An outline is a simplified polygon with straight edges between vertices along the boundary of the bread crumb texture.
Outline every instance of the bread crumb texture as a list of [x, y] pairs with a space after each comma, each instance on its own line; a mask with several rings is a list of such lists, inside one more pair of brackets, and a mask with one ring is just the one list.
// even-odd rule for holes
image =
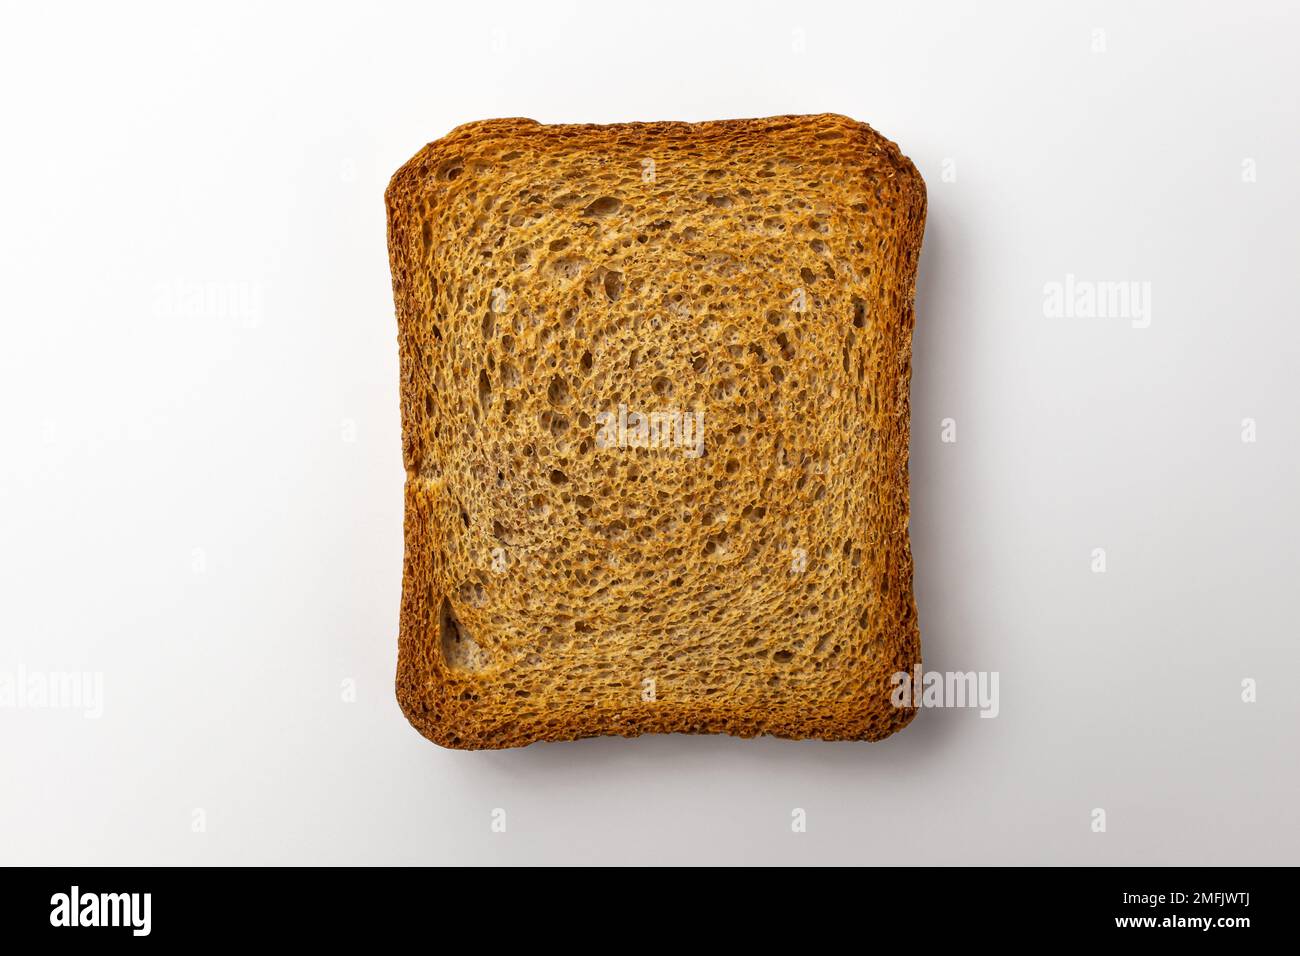
[[915, 280], [926, 211], [925, 183], [895, 145], [861, 122], [826, 114], [690, 124], [544, 125], [520, 118], [469, 123], [424, 148], [395, 174], [386, 193], [389, 247], [398, 325], [405, 490], [405, 552], [396, 689], [401, 708], [419, 733], [444, 746], [477, 750], [592, 736], [674, 732], [876, 741], [906, 725], [915, 709], [891, 703], [892, 676], [920, 663], [908, 528], [909, 378]]

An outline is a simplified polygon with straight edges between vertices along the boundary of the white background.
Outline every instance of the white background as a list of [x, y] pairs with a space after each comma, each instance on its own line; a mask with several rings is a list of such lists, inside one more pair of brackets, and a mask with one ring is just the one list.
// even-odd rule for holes
[[[1300, 261], [1300, 12], [1281, 3], [1156, 4], [631, 3], [6, 6], [0, 44], [4, 174], [0, 179], [0, 416], [0, 672], [102, 672], [103, 717], [58, 709], [0, 708], [0, 861], [8, 863], [1284, 863], [1300, 858], [1296, 599], [1300, 562], [1296, 268]], [[520, 115], [547, 122], [725, 118], [825, 111], [864, 120], [901, 145], [930, 184], [914, 355], [912, 489], [916, 583], [926, 668], [1000, 672], [1001, 715], [926, 710], [902, 733], [878, 745], [675, 737], [594, 740], [483, 754], [442, 751], [410, 730], [392, 697], [403, 542], [397, 355], [382, 196], [388, 176], [426, 142], [471, 119]], [[1068, 275], [1152, 283], [1152, 321], [1045, 318], [1043, 287]], [[507, 833], [489, 832], [494, 807], [507, 810]], [[807, 810], [808, 832], [791, 833], [792, 808]], [[956, 419], [958, 442], [939, 441], [944, 417]], [[1244, 678], [1258, 681], [1258, 702], [1241, 702]], [[1091, 832], [1093, 808], [1107, 811], [1107, 832]], [[1256, 420], [1257, 442], [1242, 442], [1242, 419]]]

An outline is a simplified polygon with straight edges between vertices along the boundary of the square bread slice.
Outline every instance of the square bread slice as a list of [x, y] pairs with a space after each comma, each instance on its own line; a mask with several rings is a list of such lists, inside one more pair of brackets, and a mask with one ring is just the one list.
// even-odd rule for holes
[[521, 118], [469, 123], [424, 148], [395, 174], [386, 192], [389, 247], [399, 335], [405, 492], [405, 553], [396, 690], [402, 710], [420, 733], [443, 746], [481, 750], [592, 736], [674, 732], [876, 740], [906, 725], [915, 709], [894, 703], [895, 676], [921, 661], [908, 532], [909, 379], [914, 290], [926, 208], [923, 178], [894, 144], [860, 122], [828, 114], [688, 124], [544, 125]]

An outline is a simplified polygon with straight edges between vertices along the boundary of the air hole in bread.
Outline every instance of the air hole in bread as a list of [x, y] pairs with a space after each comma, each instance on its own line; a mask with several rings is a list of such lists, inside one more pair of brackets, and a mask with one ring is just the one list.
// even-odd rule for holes
[[857, 297], [852, 298], [852, 309], [853, 315], [852, 319], [854, 327], [860, 329], [864, 328], [866, 324], [866, 306], [864, 301]]
[[554, 376], [551, 381], [547, 392], [548, 400], [554, 406], [561, 406], [567, 404], [571, 399], [569, 388], [566, 380], [561, 376]]
[[621, 272], [611, 271], [604, 276], [603, 284], [605, 293], [610, 301], [618, 301], [623, 291], [623, 275]]
[[606, 217], [614, 214], [622, 207], [622, 201], [612, 196], [603, 196], [591, 202], [584, 210], [582, 215], [586, 217]]
[[550, 273], [561, 278], [571, 280], [581, 276], [590, 264], [586, 258], [571, 256], [565, 256], [550, 261], [547, 268]]
[[775, 338], [783, 359], [788, 362], [792, 360], [795, 356], [795, 350], [788, 336], [785, 332], [779, 332]]
[[487, 660], [485, 653], [461, 625], [452, 608], [450, 600], [444, 597], [440, 607], [439, 618], [439, 644], [445, 664], [452, 670], [477, 671], [486, 666]]
[[459, 177], [463, 171], [464, 167], [464, 162], [462, 158], [458, 157], [447, 160], [439, 166], [436, 174], [437, 178], [444, 181], [453, 181]]

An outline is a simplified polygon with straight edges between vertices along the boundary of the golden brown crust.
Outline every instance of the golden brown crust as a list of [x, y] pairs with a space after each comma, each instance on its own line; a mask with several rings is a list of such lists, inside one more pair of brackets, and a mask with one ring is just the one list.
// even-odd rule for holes
[[[715, 122], [550, 126], [515, 118], [465, 124], [422, 150], [394, 175], [385, 195], [399, 338], [407, 518], [396, 696], [420, 733], [443, 746], [478, 749], [608, 734], [696, 732], [876, 740], [906, 725], [915, 710], [890, 703], [891, 675], [920, 663], [908, 534], [908, 394], [914, 289], [926, 207], [924, 181], [893, 143], [847, 117], [826, 114]], [[599, 447], [599, 415], [622, 402], [634, 410], [705, 412], [704, 449]]]

